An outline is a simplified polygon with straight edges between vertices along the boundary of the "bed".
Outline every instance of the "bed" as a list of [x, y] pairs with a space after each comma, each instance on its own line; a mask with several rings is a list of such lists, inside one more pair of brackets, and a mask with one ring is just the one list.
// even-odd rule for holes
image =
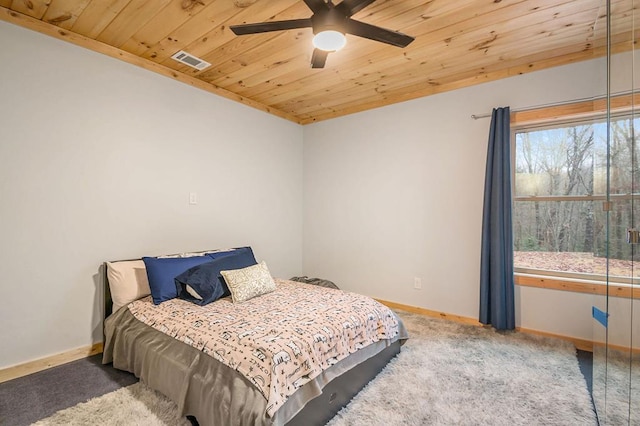
[[[103, 362], [133, 373], [149, 386], [175, 401], [181, 414], [194, 416], [201, 425], [304, 425], [325, 424], [397, 354], [408, 335], [401, 321], [392, 311], [372, 299], [356, 294], [299, 282], [271, 278], [265, 262], [257, 263], [250, 248], [239, 248], [105, 263], [105, 336]], [[205, 304], [198, 286], [193, 289], [179, 280], [186, 276], [194, 283], [217, 268], [216, 264], [241, 266], [224, 272], [224, 279], [214, 273], [231, 293]], [[167, 282], [172, 282], [178, 295], [158, 302], [152, 280], [154, 274]], [[263, 277], [269, 290], [245, 299], [239, 297]], [[160, 263], [182, 265], [159, 274], [154, 265]]]

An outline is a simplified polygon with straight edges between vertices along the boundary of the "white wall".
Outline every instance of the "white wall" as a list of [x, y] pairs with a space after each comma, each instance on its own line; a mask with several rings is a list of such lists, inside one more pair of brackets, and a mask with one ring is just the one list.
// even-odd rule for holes
[[[471, 115], [491, 112], [493, 107], [508, 106], [515, 109], [583, 98], [606, 93], [604, 60], [595, 60], [522, 75], [315, 124], [304, 127], [304, 273], [334, 280], [345, 289], [400, 303], [474, 318], [478, 318], [481, 222], [486, 153], [490, 118], [472, 120]], [[523, 327], [587, 339], [592, 337], [591, 307], [594, 296], [523, 287], [516, 290], [517, 324]], [[422, 290], [414, 290], [414, 277], [422, 278]]]
[[[93, 52], [0, 21], [0, 368], [84, 346], [101, 339], [101, 283], [98, 273], [102, 261], [181, 251], [251, 244], [258, 258], [267, 260], [275, 275], [286, 277], [302, 273], [332, 279], [346, 289], [397, 302], [470, 317], [477, 317], [479, 256], [482, 195], [489, 119], [471, 120], [470, 115], [485, 113], [497, 106], [526, 107], [605, 93], [602, 59], [533, 73], [302, 127]], [[523, 287], [517, 289], [518, 326], [590, 339], [592, 296]], [[188, 206], [188, 193], [198, 192], [199, 205]], [[422, 277], [422, 290], [413, 290], [413, 277]], [[614, 90], [626, 89], [622, 82]], [[615, 60], [625, 65], [622, 55]]]
[[[103, 261], [190, 250], [246, 245], [251, 245], [258, 259], [265, 259], [276, 276], [287, 277], [302, 273], [302, 127], [295, 124], [102, 55], [0, 21], [0, 294], [0, 368], [101, 341], [101, 282], [97, 273]], [[198, 192], [199, 204], [188, 205], [189, 192]]]

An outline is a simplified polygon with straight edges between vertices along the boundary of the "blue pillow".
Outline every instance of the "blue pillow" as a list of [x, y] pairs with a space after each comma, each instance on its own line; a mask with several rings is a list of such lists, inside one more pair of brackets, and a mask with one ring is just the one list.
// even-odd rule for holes
[[208, 256], [193, 256], [195, 257], [177, 258], [166, 258], [144, 257], [142, 259], [145, 265], [153, 302], [157, 305], [164, 301], [172, 299], [177, 297], [176, 287], [174, 282], [174, 278], [190, 268], [207, 262], [211, 262], [212, 258]]
[[[225, 282], [220, 273], [223, 270], [230, 270], [243, 268], [257, 264], [256, 260], [250, 247], [245, 247], [215, 258], [213, 261], [195, 266], [179, 275], [175, 279], [175, 288], [178, 295], [182, 299], [190, 301], [199, 305], [204, 305], [231, 294]], [[186, 285], [191, 288], [191, 292], [197, 294], [199, 298], [187, 291]]]
[[[239, 269], [257, 264], [254, 254], [250, 246], [244, 247], [230, 249], [233, 251], [228, 251], [209, 253], [207, 255], [214, 259], [230, 256], [239, 257], [235, 260], [234, 260], [226, 270]], [[230, 296], [231, 293], [223, 278], [218, 274], [224, 289], [223, 297]]]

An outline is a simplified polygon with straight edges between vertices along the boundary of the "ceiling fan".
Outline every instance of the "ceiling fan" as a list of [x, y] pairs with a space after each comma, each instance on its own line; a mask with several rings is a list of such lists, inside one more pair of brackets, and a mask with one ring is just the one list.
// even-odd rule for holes
[[313, 13], [310, 18], [247, 24], [233, 25], [229, 28], [237, 35], [243, 35], [285, 30], [311, 27], [315, 36], [313, 40], [314, 49], [311, 61], [311, 68], [324, 68], [328, 54], [343, 47], [346, 42], [345, 34], [350, 34], [399, 47], [405, 47], [415, 39], [405, 34], [351, 19], [352, 16], [372, 3], [376, 0], [343, 0], [338, 4], [333, 4], [332, 0], [303, 0]]

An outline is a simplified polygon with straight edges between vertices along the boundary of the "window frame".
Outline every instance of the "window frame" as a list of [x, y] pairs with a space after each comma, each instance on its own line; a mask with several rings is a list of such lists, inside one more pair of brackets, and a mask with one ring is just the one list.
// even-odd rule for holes
[[[578, 125], [582, 122], [607, 119], [607, 98], [599, 98], [593, 100], [569, 103], [553, 106], [511, 112], [511, 132], [512, 198], [512, 204], [516, 202], [539, 201], [601, 201], [605, 203], [614, 199], [629, 200], [633, 197], [640, 197], [640, 193], [628, 194], [612, 194], [576, 196], [529, 196], [515, 197], [515, 189], [516, 133], [525, 130], [530, 130], [559, 127], [563, 125]], [[606, 275], [571, 272], [542, 270], [527, 268], [514, 268], [514, 280], [516, 285], [592, 294], [606, 295], [617, 297], [640, 299], [640, 289], [637, 279], [625, 277], [610, 277]], [[618, 95], [610, 98], [610, 117], [627, 116], [632, 113], [635, 105], [640, 103], [640, 93]]]

